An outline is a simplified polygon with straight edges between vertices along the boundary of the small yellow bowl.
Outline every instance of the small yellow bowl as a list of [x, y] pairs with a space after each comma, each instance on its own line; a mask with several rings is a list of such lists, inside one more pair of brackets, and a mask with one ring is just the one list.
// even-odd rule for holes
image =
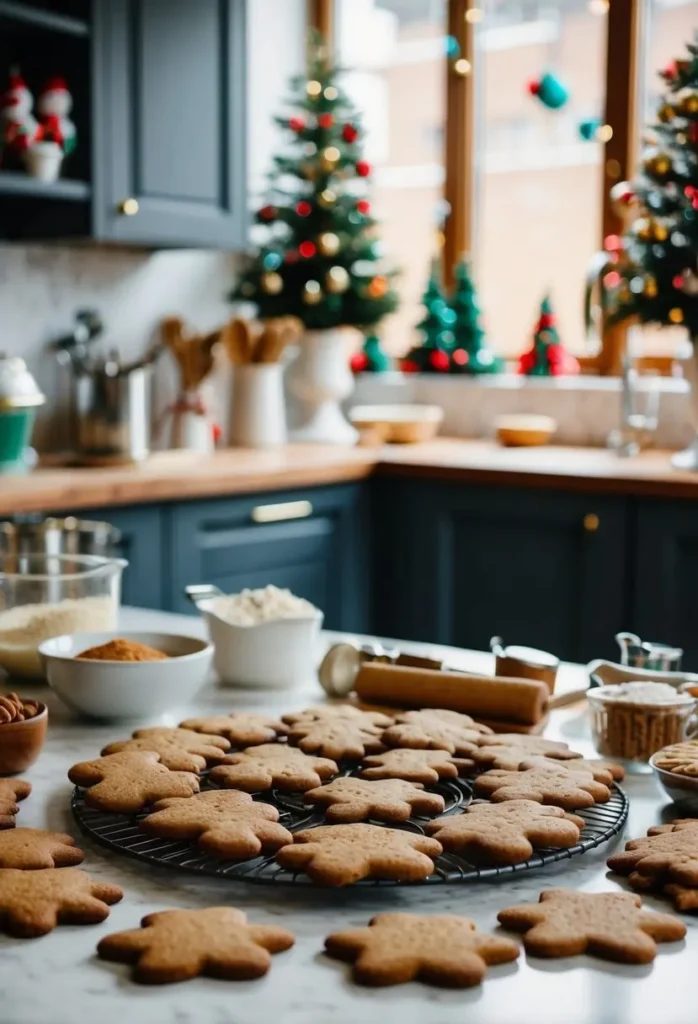
[[546, 444], [557, 430], [557, 422], [551, 417], [543, 415], [518, 414], [502, 416], [495, 419], [494, 424], [496, 436], [500, 444], [504, 446], [538, 446]]

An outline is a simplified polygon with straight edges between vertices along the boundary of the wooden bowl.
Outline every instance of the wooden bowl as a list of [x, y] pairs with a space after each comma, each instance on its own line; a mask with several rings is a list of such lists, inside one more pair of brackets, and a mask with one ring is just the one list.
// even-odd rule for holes
[[493, 421], [497, 438], [502, 446], [538, 446], [546, 444], [555, 432], [557, 428], [557, 422], [551, 417], [540, 415], [517, 414], [498, 417]]
[[48, 722], [48, 709], [44, 703], [39, 703], [39, 714], [28, 720], [0, 724], [0, 776], [16, 774], [24, 771], [38, 759], [44, 744]]
[[377, 442], [407, 444], [425, 442], [435, 437], [443, 420], [443, 411], [439, 406], [395, 404], [389, 405], [357, 406], [349, 412], [349, 418], [363, 438], [367, 433], [372, 439], [372, 443]]

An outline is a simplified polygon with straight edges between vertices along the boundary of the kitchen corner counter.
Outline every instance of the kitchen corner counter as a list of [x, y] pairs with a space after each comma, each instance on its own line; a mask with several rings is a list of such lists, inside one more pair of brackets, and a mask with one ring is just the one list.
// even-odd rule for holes
[[633, 458], [620, 458], [605, 449], [548, 446], [537, 448], [504, 448], [491, 441], [439, 437], [432, 442], [407, 446], [361, 447], [291, 444], [274, 451], [230, 449], [206, 456], [180, 451], [157, 453], [141, 465], [99, 468], [43, 467], [26, 476], [0, 476], [0, 516], [61, 509], [74, 510], [172, 500], [182, 500], [327, 485], [360, 480], [374, 475], [419, 477], [438, 480], [591, 493], [606, 493], [690, 499], [698, 497], [698, 473], [672, 470], [669, 451], [651, 450]]

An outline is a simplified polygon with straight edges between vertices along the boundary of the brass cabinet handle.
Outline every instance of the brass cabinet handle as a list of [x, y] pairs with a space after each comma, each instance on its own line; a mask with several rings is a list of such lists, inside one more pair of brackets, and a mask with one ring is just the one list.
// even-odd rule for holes
[[600, 520], [598, 515], [594, 513], [589, 513], [584, 516], [583, 525], [586, 532], [596, 532], [599, 528], [600, 524]]
[[139, 203], [137, 199], [130, 197], [121, 201], [118, 207], [119, 213], [125, 216], [135, 216], [139, 211]]
[[306, 499], [286, 502], [267, 504], [254, 507], [251, 512], [251, 519], [257, 523], [267, 523], [306, 518], [312, 515], [313, 511], [312, 503]]

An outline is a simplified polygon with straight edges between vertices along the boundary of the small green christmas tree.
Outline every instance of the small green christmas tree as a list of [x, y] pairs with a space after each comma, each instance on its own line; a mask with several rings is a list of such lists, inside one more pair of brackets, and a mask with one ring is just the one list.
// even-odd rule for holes
[[554, 376], [579, 373], [579, 363], [562, 345], [556, 326], [557, 321], [549, 298], [547, 295], [541, 302], [539, 318], [535, 329], [532, 346], [519, 357], [518, 373], [529, 376]]
[[373, 333], [365, 337], [362, 348], [351, 357], [350, 366], [354, 373], [369, 372], [385, 372], [391, 369], [392, 365], [391, 357], [384, 351], [379, 337]]
[[468, 261], [464, 259], [457, 264], [455, 271], [455, 285], [450, 307], [455, 316], [453, 330], [455, 346], [451, 355], [451, 372], [475, 375], [497, 373], [503, 368], [503, 361], [496, 356], [486, 344], [485, 332], [480, 323], [481, 313]]
[[337, 84], [338, 71], [330, 65], [326, 48], [315, 34], [310, 42], [307, 74], [293, 79], [295, 114], [275, 119], [290, 138], [289, 151], [276, 156], [266, 203], [257, 211], [256, 222], [266, 228], [264, 243], [251, 259], [230, 297], [255, 302], [261, 319], [294, 314], [309, 328], [319, 329], [348, 325], [370, 327], [398, 307], [397, 295], [391, 284], [395, 272], [384, 268], [369, 201], [355, 186], [371, 174], [371, 167], [361, 154], [363, 130], [346, 94]]
[[434, 260], [422, 303], [426, 312], [424, 317], [417, 326], [423, 337], [422, 343], [412, 348], [402, 361], [401, 367], [404, 372], [448, 372], [451, 364], [450, 354], [454, 344], [453, 326], [456, 318], [454, 312], [449, 308], [441, 286], [438, 260]]

